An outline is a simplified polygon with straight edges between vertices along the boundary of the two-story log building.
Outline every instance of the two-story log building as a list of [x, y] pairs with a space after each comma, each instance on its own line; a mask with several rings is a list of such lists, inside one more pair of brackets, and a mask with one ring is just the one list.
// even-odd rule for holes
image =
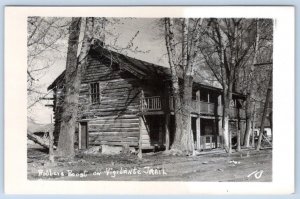
[[[172, 144], [174, 136], [174, 123], [173, 100], [171, 93], [170, 71], [168, 68], [143, 61], [100, 47], [93, 46], [88, 55], [88, 63], [82, 78], [80, 91], [79, 104], [78, 126], [79, 148], [84, 149], [94, 145], [103, 145], [126, 146], [145, 149], [164, 148]], [[221, 146], [222, 104], [222, 89], [202, 84], [194, 78], [193, 88], [192, 113], [192, 129], [196, 149], [216, 148]], [[48, 88], [48, 90], [53, 90], [54, 98], [54, 107], [55, 131], [56, 141], [59, 134], [62, 105], [64, 94], [64, 71]], [[244, 99], [244, 95], [234, 93], [230, 111], [230, 130], [235, 134], [238, 124], [244, 124], [245, 115], [240, 99]], [[244, 125], [239, 125], [239, 129], [244, 128]]]

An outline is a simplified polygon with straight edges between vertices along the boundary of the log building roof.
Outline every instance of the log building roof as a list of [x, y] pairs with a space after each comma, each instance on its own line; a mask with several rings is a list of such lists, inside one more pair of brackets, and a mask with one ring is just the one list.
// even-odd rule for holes
[[[171, 78], [171, 72], [169, 68], [159, 65], [151, 63], [128, 56], [108, 49], [101, 46], [92, 45], [90, 52], [92, 54], [100, 59], [105, 58], [115, 64], [118, 65], [119, 69], [123, 71], [127, 71], [137, 77], [141, 79], [160, 79], [167, 80]], [[194, 78], [194, 82], [198, 86], [208, 89], [213, 90], [219, 92], [223, 91], [221, 87], [212, 86], [207, 84], [203, 82], [199, 76], [195, 75]], [[65, 75], [65, 71], [63, 71], [51, 84], [47, 89], [50, 90], [54, 88], [57, 84], [59, 82], [63, 81]], [[236, 93], [233, 94], [237, 95], [244, 96], [243, 95]]]

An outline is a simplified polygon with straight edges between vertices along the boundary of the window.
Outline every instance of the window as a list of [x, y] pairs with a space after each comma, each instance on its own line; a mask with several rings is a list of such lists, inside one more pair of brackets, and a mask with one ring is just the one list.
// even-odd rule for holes
[[100, 92], [99, 83], [92, 83], [91, 85], [90, 83], [90, 87], [91, 103], [93, 104], [100, 103]]

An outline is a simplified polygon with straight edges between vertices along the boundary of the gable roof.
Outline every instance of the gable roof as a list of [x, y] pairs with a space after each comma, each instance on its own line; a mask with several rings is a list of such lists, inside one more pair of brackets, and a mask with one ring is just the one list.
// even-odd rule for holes
[[[120, 70], [127, 71], [137, 77], [141, 79], [148, 79], [171, 78], [171, 72], [169, 68], [159, 65], [151, 63], [128, 56], [114, 51], [113, 50], [109, 50], [98, 45], [99, 46], [92, 45], [91, 49], [89, 53], [96, 55], [100, 59], [104, 57], [105, 58], [114, 62], [119, 66]], [[212, 86], [207, 83], [202, 82], [200, 77], [196, 76], [194, 78], [194, 83], [203, 88], [214, 90], [219, 92], [223, 91], [221, 87]], [[54, 88], [58, 82], [63, 81], [65, 74], [64, 70], [54, 81], [47, 89], [50, 90]], [[233, 94], [243, 96], [242, 94], [235, 93]]]
[[171, 75], [169, 68], [144, 61], [135, 58], [116, 52], [112, 50], [109, 50], [100, 46], [99, 46], [91, 48], [91, 53], [95, 54], [99, 56], [99, 58], [103, 58], [101, 56], [105, 57], [106, 59], [111, 60], [115, 63], [119, 65], [120, 69], [123, 70], [130, 72], [142, 79], [153, 78], [169, 75]]
[[47, 88], [48, 91], [53, 89], [58, 83], [64, 80], [65, 74], [65, 70], [53, 81]]

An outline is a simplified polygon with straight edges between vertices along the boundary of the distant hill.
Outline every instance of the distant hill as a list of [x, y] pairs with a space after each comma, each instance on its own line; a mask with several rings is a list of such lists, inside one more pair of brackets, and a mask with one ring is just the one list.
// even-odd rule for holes
[[30, 120], [28, 120], [27, 123], [27, 131], [31, 133], [42, 132], [46, 132], [53, 131], [54, 129], [54, 124], [52, 123], [44, 124], [40, 124]]

